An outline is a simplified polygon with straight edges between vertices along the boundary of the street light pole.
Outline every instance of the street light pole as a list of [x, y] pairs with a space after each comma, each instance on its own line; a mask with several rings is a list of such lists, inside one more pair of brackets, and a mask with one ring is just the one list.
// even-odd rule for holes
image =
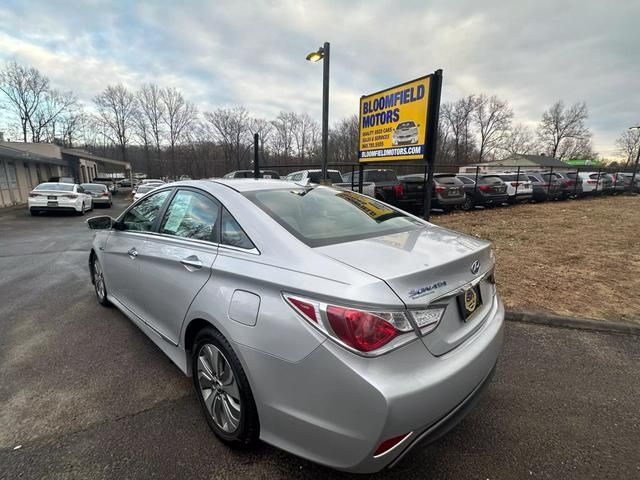
[[325, 183], [327, 179], [328, 157], [328, 127], [329, 105], [329, 83], [330, 61], [330, 42], [325, 42], [323, 46], [324, 59], [323, 60], [323, 97], [322, 120], [322, 178]]
[[326, 184], [328, 176], [327, 174], [328, 160], [328, 126], [329, 104], [329, 89], [330, 55], [330, 43], [326, 42], [317, 51], [309, 53], [306, 58], [309, 61], [316, 62], [323, 59], [323, 85], [322, 108], [322, 131], [321, 135], [322, 149], [321, 155], [322, 159], [322, 169], [321, 182]]

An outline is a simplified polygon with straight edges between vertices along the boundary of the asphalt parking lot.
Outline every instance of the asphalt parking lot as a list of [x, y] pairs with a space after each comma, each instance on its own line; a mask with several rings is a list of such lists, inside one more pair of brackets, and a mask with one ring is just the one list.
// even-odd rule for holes
[[[343, 478], [347, 476], [318, 466], [263, 444], [245, 453], [222, 447], [204, 422], [191, 383], [152, 343], [117, 310], [103, 308], [96, 302], [88, 275], [87, 262], [92, 233], [84, 224], [85, 217], [58, 215], [30, 217], [25, 207], [0, 213], [0, 479], [31, 478]], [[494, 380], [478, 407], [454, 430], [433, 445], [415, 449], [395, 469], [381, 473], [375, 478], [450, 478], [479, 479], [531, 478], [640, 478], [640, 338], [635, 337], [508, 323], [504, 351]], [[114, 214], [126, 205], [121, 194], [112, 210], [97, 210], [87, 215]]]

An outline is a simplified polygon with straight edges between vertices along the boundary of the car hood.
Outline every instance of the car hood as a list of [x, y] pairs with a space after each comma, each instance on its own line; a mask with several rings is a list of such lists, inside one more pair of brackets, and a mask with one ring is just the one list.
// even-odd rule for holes
[[[388, 284], [407, 306], [420, 306], [428, 304], [434, 299], [457, 289], [492, 269], [494, 264], [489, 242], [432, 225], [415, 230], [367, 239], [319, 247], [316, 250], [332, 258], [383, 280]], [[479, 268], [472, 273], [472, 264], [479, 261]]]

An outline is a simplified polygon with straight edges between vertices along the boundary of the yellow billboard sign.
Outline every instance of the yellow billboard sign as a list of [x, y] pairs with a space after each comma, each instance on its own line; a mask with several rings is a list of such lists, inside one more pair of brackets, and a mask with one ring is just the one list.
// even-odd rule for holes
[[428, 107], [431, 76], [426, 76], [377, 93], [361, 97], [360, 103], [359, 150], [359, 162], [365, 162], [424, 159], [425, 155]]

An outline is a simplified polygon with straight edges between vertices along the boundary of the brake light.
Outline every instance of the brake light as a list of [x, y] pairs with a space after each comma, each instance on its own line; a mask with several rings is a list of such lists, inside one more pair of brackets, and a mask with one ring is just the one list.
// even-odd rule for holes
[[374, 457], [378, 457], [392, 450], [410, 436], [412, 432], [409, 433], [390, 438], [382, 442], [377, 448], [374, 453]]
[[481, 191], [488, 191], [490, 190], [490, 186], [488, 185], [481, 185], [477, 188]]
[[394, 338], [398, 333], [395, 327], [386, 321], [379, 317], [370, 313], [358, 310], [348, 309], [332, 306], [327, 307], [327, 316], [330, 324], [333, 330], [340, 340], [349, 346], [359, 351], [368, 352], [378, 349]]
[[587, 184], [594, 185], [598, 183], [596, 180], [587, 180]]
[[394, 190], [396, 197], [402, 197], [404, 194], [403, 188], [402, 184], [396, 184], [398, 185], [394, 185]]
[[444, 187], [440, 186], [436, 186], [435, 188], [435, 192], [438, 193], [443, 193], [446, 189]]
[[102, 196], [107, 196], [110, 194], [108, 192], [104, 192], [103, 191]]
[[61, 197], [73, 199], [77, 198], [77, 195], [75, 194], [65, 194], [60, 196], [63, 196]]
[[[367, 311], [348, 307], [332, 305], [306, 298], [285, 294], [284, 299], [296, 312], [310, 324], [343, 346], [351, 350], [372, 356], [388, 351], [384, 346], [396, 338], [392, 348], [396, 348], [409, 342], [416, 338], [417, 332], [410, 320], [411, 316], [421, 335], [425, 335], [435, 330], [444, 314], [445, 308], [441, 305], [429, 307], [425, 310], [397, 311], [391, 312]], [[380, 348], [380, 353], [374, 352]]]
[[30, 192], [29, 195], [30, 198], [34, 198], [41, 197], [42, 195], [32, 192]]
[[519, 182], [511, 182], [511, 184], [513, 187], [517, 187], [519, 186]]

